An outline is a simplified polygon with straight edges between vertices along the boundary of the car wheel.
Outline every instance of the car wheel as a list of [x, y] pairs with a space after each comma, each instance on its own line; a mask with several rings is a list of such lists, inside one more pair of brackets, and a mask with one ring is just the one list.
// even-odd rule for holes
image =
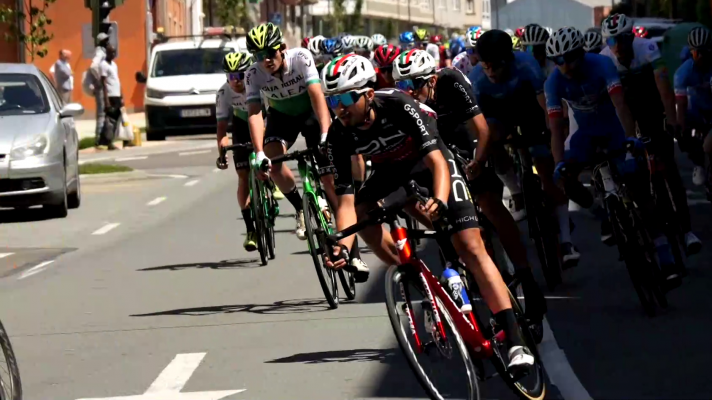
[[147, 142], [148, 141], [163, 141], [167, 138], [166, 137], [165, 133], [160, 131], [155, 131], [147, 130], [146, 135]]
[[67, 196], [68, 204], [68, 209], [75, 209], [80, 207], [81, 201], [81, 187], [79, 174], [77, 174], [73, 189], [69, 192]]
[[60, 192], [52, 203], [46, 204], [42, 207], [48, 212], [51, 217], [56, 218], [65, 218], [68, 214], [68, 192], [66, 182], [66, 160], [65, 162], [63, 174], [63, 186]]

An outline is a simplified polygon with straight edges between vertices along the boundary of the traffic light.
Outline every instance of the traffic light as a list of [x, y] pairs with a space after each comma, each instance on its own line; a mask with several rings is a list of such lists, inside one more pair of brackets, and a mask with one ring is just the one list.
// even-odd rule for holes
[[110, 29], [112, 25], [109, 19], [109, 14], [114, 8], [123, 4], [125, 0], [84, 0], [86, 8], [92, 9], [92, 35], [95, 39], [99, 33], [105, 33], [110, 35]]

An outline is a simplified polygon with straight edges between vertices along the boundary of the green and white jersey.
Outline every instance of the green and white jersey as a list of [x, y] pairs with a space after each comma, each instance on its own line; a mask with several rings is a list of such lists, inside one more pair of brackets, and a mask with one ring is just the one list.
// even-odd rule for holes
[[302, 48], [294, 48], [284, 51], [283, 68], [277, 73], [272, 75], [262, 67], [261, 63], [257, 62], [248, 69], [246, 76], [246, 82], [247, 102], [261, 102], [261, 92], [267, 101], [269, 107], [288, 115], [298, 116], [312, 109], [310, 98], [307, 91], [307, 85], [320, 82], [315, 62], [309, 50]]
[[225, 120], [229, 120], [230, 116], [234, 114], [237, 117], [243, 120], [247, 121], [247, 104], [246, 95], [243, 93], [238, 93], [233, 90], [227, 82], [218, 90], [216, 101], [216, 116], [218, 121]]

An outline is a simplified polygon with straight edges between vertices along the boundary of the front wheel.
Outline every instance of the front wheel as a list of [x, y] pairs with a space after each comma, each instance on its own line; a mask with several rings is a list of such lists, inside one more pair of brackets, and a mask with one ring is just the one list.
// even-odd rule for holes
[[5, 400], [22, 400], [22, 388], [19, 371], [15, 355], [13, 350], [7, 332], [0, 321], [0, 352], [2, 356], [2, 360], [0, 360], [0, 369], [0, 399]]
[[355, 299], [356, 295], [356, 284], [354, 274], [350, 272], [344, 271], [342, 268], [338, 273], [341, 284], [347, 299], [351, 301]]
[[338, 308], [339, 301], [338, 292], [338, 286], [336, 278], [336, 271], [325, 266], [322, 257], [328, 247], [322, 240], [318, 232], [319, 228], [324, 229], [321, 221], [319, 208], [311, 195], [306, 193], [303, 197], [303, 208], [307, 238], [309, 249], [320, 284], [325, 297], [330, 308], [334, 309]]
[[253, 172], [250, 178], [250, 188], [251, 190], [250, 205], [254, 219], [257, 237], [257, 246], [260, 256], [262, 266], [266, 266], [269, 263], [267, 258], [268, 254], [266, 239], [268, 229], [266, 223], [266, 217], [263, 206], [263, 195], [262, 188], [258, 181], [258, 179]]

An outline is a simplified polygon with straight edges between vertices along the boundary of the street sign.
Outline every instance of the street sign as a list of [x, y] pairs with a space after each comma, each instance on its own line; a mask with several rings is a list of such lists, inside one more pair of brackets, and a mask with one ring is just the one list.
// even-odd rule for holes
[[269, 16], [269, 22], [270, 22], [276, 25], [281, 25], [282, 23], [282, 14], [280, 13], [270, 13]]
[[191, 353], [189, 354], [178, 354], [150, 386], [145, 393], [141, 395], [98, 398], [84, 398], [76, 400], [218, 400], [245, 391], [246, 389], [235, 390], [196, 392], [180, 393], [180, 392], [197, 368], [207, 353]]

